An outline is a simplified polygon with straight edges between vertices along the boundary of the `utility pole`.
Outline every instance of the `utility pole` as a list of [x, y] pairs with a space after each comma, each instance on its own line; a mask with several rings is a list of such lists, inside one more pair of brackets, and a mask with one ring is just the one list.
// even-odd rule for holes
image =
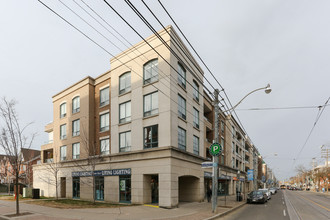
[[[217, 204], [217, 200], [218, 182], [218, 174], [219, 170], [218, 168], [219, 160], [219, 156], [213, 156], [213, 163], [212, 188], [212, 212], [214, 213], [216, 212]], [[215, 89], [214, 94], [214, 100], [213, 104], [214, 108], [214, 138], [213, 142], [215, 143], [219, 143], [219, 90], [217, 89]]]
[[326, 191], [328, 194], [328, 184], [329, 180], [328, 169], [328, 164], [329, 152], [329, 148], [324, 145], [321, 148], [321, 155], [322, 155], [321, 157], [326, 159], [326, 178], [324, 180], [324, 185], [326, 182]]
[[316, 158], [315, 157], [311, 159], [313, 160], [312, 163], [313, 167], [312, 174], [312, 178], [314, 190], [315, 192], [315, 187], [314, 174], [315, 164], [315, 160]]

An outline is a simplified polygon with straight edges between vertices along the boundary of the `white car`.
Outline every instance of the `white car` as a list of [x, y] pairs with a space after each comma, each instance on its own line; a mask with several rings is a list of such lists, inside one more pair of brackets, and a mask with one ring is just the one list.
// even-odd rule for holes
[[268, 201], [270, 198], [271, 200], [271, 192], [267, 189], [258, 189], [258, 191], [260, 191], [264, 192], [267, 196]]
[[269, 190], [273, 196], [276, 192], [276, 189], [274, 188], [269, 188]]

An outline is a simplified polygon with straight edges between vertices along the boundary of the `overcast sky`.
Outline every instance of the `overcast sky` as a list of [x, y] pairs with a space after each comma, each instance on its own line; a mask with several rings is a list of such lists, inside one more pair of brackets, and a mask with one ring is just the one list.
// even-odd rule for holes
[[[296, 166], [302, 164], [310, 168], [313, 156], [321, 164], [320, 145], [330, 144], [330, 107], [325, 108], [308, 141], [304, 144], [319, 112], [317, 108], [278, 110], [243, 110], [254, 108], [268, 108], [316, 106], [323, 105], [330, 95], [330, 28], [330, 0], [268, 0], [225, 0], [204, 1], [190, 0], [168, 0], [162, 2], [226, 91], [233, 105], [249, 92], [270, 83], [273, 91], [268, 95], [260, 91], [248, 97], [236, 110], [239, 118], [252, 141], [280, 180], [294, 175]], [[32, 148], [39, 149], [47, 140], [47, 135], [44, 131], [44, 126], [52, 120], [53, 113], [52, 96], [87, 76], [96, 77], [110, 69], [110, 56], [71, 27], [37, 1], [10, 1], [0, 0], [0, 96], [18, 100], [17, 107], [22, 123], [34, 122], [28, 132], [39, 132]], [[126, 48], [107, 32], [103, 31], [121, 50], [114, 47], [98, 35], [58, 1], [52, 0], [43, 1], [115, 55]], [[100, 0], [84, 0], [93, 8], [132, 44], [138, 43], [141, 39], [132, 31]], [[145, 38], [152, 34], [123, 1], [108, 0]], [[145, 0], [165, 25], [173, 25], [159, 5], [157, 1]], [[63, 0], [66, 4], [100, 30], [103, 30], [94, 22], [71, 0]], [[162, 29], [152, 18], [140, 1], [132, 1], [157, 30]], [[212, 79], [203, 66], [206, 78]], [[82, 6], [81, 0], [76, 0]]]

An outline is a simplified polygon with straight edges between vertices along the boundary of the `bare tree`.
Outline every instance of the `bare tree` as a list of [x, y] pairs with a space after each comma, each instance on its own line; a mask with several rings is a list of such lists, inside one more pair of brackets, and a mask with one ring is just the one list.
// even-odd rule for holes
[[94, 138], [90, 138], [90, 134], [87, 131], [86, 127], [83, 124], [80, 133], [81, 143], [81, 147], [80, 151], [84, 153], [86, 157], [82, 159], [84, 160], [74, 161], [76, 166], [77, 167], [81, 170], [83, 170], [91, 172], [92, 181], [84, 181], [84, 183], [92, 187], [93, 191], [93, 202], [94, 204], [96, 199], [95, 196], [95, 177], [94, 172], [96, 169], [96, 165], [100, 162], [101, 158], [100, 153], [98, 150], [97, 146], [93, 139]]
[[32, 123], [30, 123], [23, 127], [20, 126], [18, 115], [15, 108], [16, 102], [13, 100], [9, 101], [5, 98], [2, 98], [0, 105], [0, 117], [2, 120], [2, 125], [0, 129], [0, 146], [5, 153], [8, 157], [9, 161], [13, 168], [12, 172], [15, 176], [16, 182], [15, 180], [16, 192], [16, 214], [19, 215], [19, 197], [18, 193], [19, 179], [19, 174], [23, 158], [22, 153], [21, 155], [22, 148], [30, 148], [34, 139], [37, 134], [31, 134], [29, 138], [24, 135], [27, 127]]
[[59, 185], [58, 174], [62, 165], [62, 163], [58, 160], [60, 155], [58, 153], [58, 148], [54, 147], [53, 150], [53, 158], [48, 160], [47, 162], [43, 168], [44, 168], [44, 172], [38, 172], [38, 178], [42, 181], [46, 183], [55, 187], [55, 197], [57, 201], [58, 199], [58, 191]]

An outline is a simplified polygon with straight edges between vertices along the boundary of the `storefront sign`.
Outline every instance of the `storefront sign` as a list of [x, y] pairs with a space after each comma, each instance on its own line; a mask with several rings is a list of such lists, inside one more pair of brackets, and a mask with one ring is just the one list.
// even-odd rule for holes
[[[104, 170], [98, 170], [94, 171], [94, 177], [95, 176], [116, 176], [127, 175], [131, 175], [131, 169], [129, 168], [127, 169], [122, 169]], [[80, 171], [76, 172], [72, 172], [72, 177], [86, 177], [93, 176], [92, 174], [93, 172], [91, 171]]]
[[207, 178], [212, 178], [212, 173], [210, 172], [204, 172], [204, 177]]
[[231, 178], [232, 177], [222, 174], [219, 178], [219, 179], [226, 180], [230, 180]]

